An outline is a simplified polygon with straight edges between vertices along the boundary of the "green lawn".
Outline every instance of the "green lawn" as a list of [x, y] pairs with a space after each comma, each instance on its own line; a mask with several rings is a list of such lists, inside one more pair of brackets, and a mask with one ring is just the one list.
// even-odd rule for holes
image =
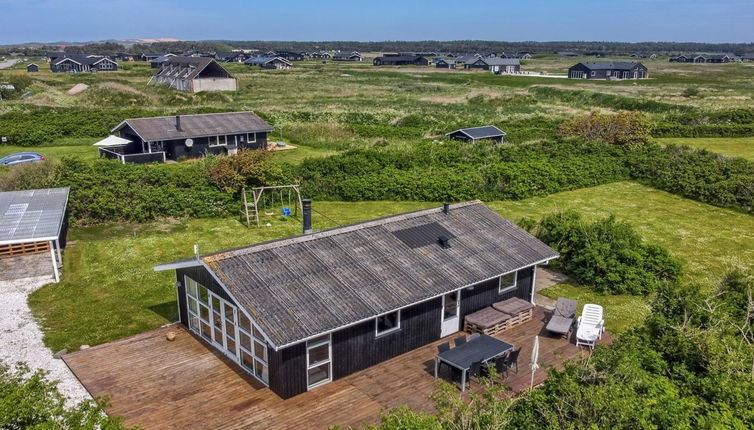
[[[248, 229], [233, 219], [169, 220], [138, 225], [120, 224], [72, 230], [66, 251], [62, 283], [45, 286], [31, 295], [30, 304], [46, 334], [45, 341], [54, 350], [65, 348], [75, 350], [82, 344], [97, 344], [148, 330], [176, 319], [176, 312], [173, 274], [168, 272], [156, 273], [151, 270], [153, 265], [191, 256], [194, 242], [205, 253], [299, 233], [300, 223], [296, 220], [273, 217], [263, 220], [272, 224], [270, 228]], [[520, 201], [489, 202], [490, 206], [506, 217], [517, 220], [524, 216], [538, 217], [549, 212], [571, 208], [580, 210], [589, 216], [602, 216], [612, 213], [635, 226], [646, 239], [665, 246], [686, 265], [685, 280], [698, 280], [709, 288], [728, 269], [736, 265], [751, 265], [754, 260], [754, 217], [685, 199], [630, 182], [623, 182]], [[550, 297], [566, 296], [578, 299], [582, 304], [588, 302], [603, 304], [606, 308], [607, 329], [616, 332], [640, 323], [648, 311], [645, 298], [628, 296], [600, 296], [586, 288], [561, 283], [543, 292]], [[313, 222], [317, 229], [438, 205], [422, 202], [316, 202]]]
[[273, 151], [273, 159], [294, 164], [298, 164], [307, 158], [325, 157], [336, 154], [338, 151], [322, 148], [311, 147], [299, 144], [296, 144], [296, 149], [281, 151]]
[[740, 138], [661, 138], [655, 140], [661, 144], [668, 144], [683, 145], [695, 148], [704, 149], [713, 152], [719, 153], [727, 156], [744, 158], [750, 160], [754, 160], [754, 137], [742, 137]]
[[37, 152], [49, 159], [53, 159], [58, 160], [65, 156], [71, 156], [82, 159], [92, 160], [98, 158], [98, 149], [90, 145], [70, 145], [38, 146], [30, 147], [11, 145], [0, 145], [0, 157], [17, 152]]
[[[493, 202], [489, 205], [506, 217], [516, 221], [525, 216], [536, 218], [548, 213], [570, 209], [575, 209], [590, 217], [600, 217], [612, 214], [634, 226], [646, 240], [667, 247], [674, 256], [684, 263], [684, 281], [700, 283], [709, 290], [726, 271], [736, 266], [751, 267], [754, 263], [754, 217], [741, 213], [704, 204], [631, 182], [620, 182], [596, 187], [518, 201]], [[566, 283], [546, 289], [541, 293], [552, 298], [564, 296], [576, 299], [582, 304], [586, 302], [601, 304], [606, 307], [606, 325], [609, 330], [619, 331], [642, 322], [649, 310], [644, 297], [630, 296], [600, 295], [586, 288]]]

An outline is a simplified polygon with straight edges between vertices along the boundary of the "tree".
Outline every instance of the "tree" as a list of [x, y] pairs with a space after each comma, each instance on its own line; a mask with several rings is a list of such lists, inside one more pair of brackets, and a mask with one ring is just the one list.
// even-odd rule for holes
[[49, 381], [42, 370], [31, 371], [26, 365], [19, 363], [13, 369], [0, 363], [0, 429], [37, 429], [64, 430], [71, 429], [94, 430], [117, 430], [124, 429], [120, 419], [108, 416], [102, 411], [106, 404], [102, 399], [84, 401], [72, 407], [67, 407], [65, 399], [58, 391], [56, 382]]
[[209, 175], [213, 183], [221, 190], [228, 193], [236, 193], [246, 186], [258, 186], [271, 184], [281, 179], [283, 175], [282, 169], [271, 161], [267, 151], [253, 150], [243, 150], [234, 156], [220, 157], [210, 170]]
[[594, 111], [583, 117], [574, 119], [564, 122], [559, 128], [560, 135], [566, 137], [579, 137], [589, 141], [602, 141], [619, 145], [633, 146], [648, 143], [651, 137], [652, 124], [643, 113], [635, 111], [624, 111], [613, 114], [604, 114]]

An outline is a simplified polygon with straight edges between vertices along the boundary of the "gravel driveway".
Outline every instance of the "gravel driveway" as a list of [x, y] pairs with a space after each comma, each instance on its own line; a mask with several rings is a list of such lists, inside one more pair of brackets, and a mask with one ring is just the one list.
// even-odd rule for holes
[[[44, 344], [42, 340], [43, 335], [32, 315], [27, 302], [28, 295], [40, 287], [53, 281], [52, 273], [39, 276], [40, 268], [48, 267], [48, 272], [52, 271], [48, 254], [41, 254], [32, 256], [16, 257], [11, 260], [20, 260], [13, 266], [29, 268], [29, 273], [37, 276], [9, 280], [7, 276], [0, 276], [0, 361], [10, 365], [20, 361], [26, 362], [32, 369], [43, 369], [49, 371], [49, 378], [59, 381], [59, 391], [69, 399], [69, 405], [83, 400], [91, 398], [84, 388], [62, 360], [53, 358], [53, 353]], [[8, 271], [3, 269], [3, 275], [7, 275]], [[3, 266], [7, 264], [9, 259], [5, 259]]]

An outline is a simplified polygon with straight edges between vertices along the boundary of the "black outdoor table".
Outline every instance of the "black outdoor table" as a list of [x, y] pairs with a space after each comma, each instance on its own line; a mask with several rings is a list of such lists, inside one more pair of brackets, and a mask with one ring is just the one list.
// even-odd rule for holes
[[438, 372], [439, 362], [443, 362], [462, 371], [461, 386], [463, 392], [465, 389], [466, 375], [472, 363], [477, 361], [486, 362], [505, 353], [513, 349], [513, 345], [482, 333], [480, 336], [461, 345], [441, 353], [436, 356], [435, 361], [435, 378], [438, 378]]

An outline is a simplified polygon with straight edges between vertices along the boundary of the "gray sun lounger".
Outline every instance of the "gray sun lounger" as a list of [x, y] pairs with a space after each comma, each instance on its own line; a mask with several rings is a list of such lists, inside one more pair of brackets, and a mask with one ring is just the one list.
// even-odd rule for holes
[[546, 330], [552, 333], [560, 334], [562, 336], [568, 336], [572, 328], [576, 313], [578, 302], [575, 300], [563, 298], [558, 298], [552, 315], [546, 327]]

